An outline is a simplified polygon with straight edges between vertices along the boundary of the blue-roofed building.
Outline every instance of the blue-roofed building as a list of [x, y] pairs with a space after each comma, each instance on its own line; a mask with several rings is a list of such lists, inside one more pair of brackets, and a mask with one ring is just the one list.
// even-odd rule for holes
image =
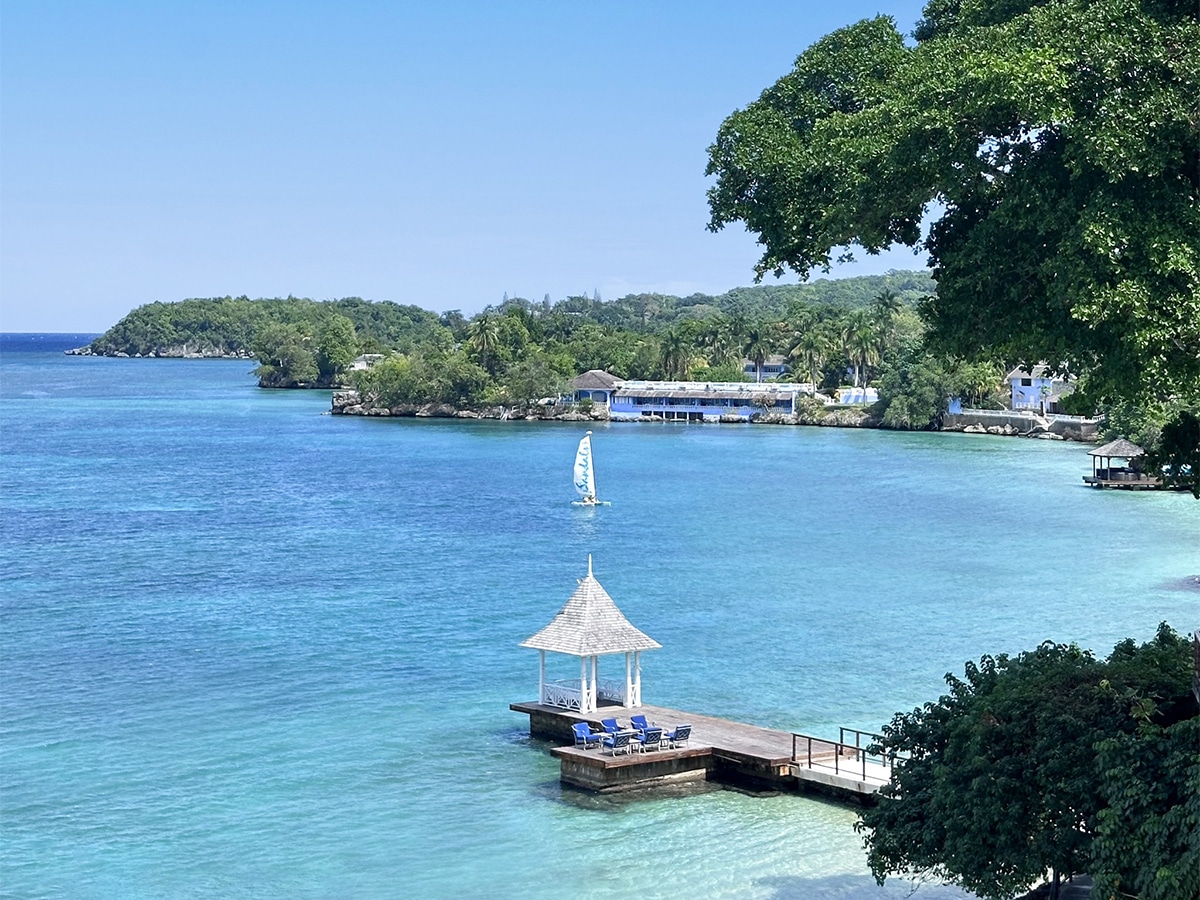
[[658, 418], [669, 421], [718, 421], [722, 416], [748, 419], [756, 414], [794, 415], [798, 397], [812, 395], [812, 385], [785, 383], [625, 381], [613, 392], [609, 405], [610, 418], [618, 419]]

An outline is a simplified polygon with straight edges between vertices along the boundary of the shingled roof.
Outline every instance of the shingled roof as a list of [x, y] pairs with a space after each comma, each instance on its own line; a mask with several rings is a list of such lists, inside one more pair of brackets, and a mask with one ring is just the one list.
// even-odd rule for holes
[[612, 599], [592, 574], [590, 557], [589, 570], [567, 602], [548, 625], [521, 643], [522, 647], [552, 651], [581, 657], [656, 649], [663, 646], [633, 626], [619, 610]]
[[622, 380], [604, 370], [594, 369], [580, 374], [570, 381], [570, 386], [575, 390], [611, 390], [620, 385]]
[[1145, 454], [1143, 448], [1123, 438], [1119, 438], [1102, 446], [1089, 451], [1089, 455], [1099, 457], [1131, 459]]

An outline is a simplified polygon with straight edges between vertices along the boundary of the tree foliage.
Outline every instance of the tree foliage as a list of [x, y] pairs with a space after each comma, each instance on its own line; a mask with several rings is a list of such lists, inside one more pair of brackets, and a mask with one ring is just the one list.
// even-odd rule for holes
[[[1089, 376], [1097, 398], [1200, 396], [1200, 125], [1195, 98], [1200, 95], [1200, 11], [1191, 0], [931, 0], [909, 46], [888, 17], [877, 17], [836, 31], [805, 50], [790, 73], [724, 122], [709, 153], [711, 229], [743, 221], [765, 247], [756, 272], [829, 270], [836, 247], [858, 245], [873, 253], [898, 243], [929, 250], [939, 288], [924, 305], [933, 349], [944, 355], [988, 356], [1030, 363], [1048, 360]], [[922, 240], [921, 219], [931, 212], [937, 220]]]
[[1094, 897], [1130, 896], [1148, 900], [1175, 900], [1186, 897], [1200, 897], [1200, 717], [1192, 717], [1166, 728], [1148, 723], [1133, 734], [1104, 740], [1099, 745], [1100, 790], [1105, 807], [1100, 810], [1090, 869], [1094, 882]]
[[[1061, 876], [1090, 871], [1100, 859], [1114, 859], [1128, 825], [1103, 810], [1110, 809], [1100, 785], [1108, 783], [1118, 792], [1121, 778], [1109, 768], [1121, 752], [1098, 756], [1094, 747], [1106, 740], [1122, 747], [1145, 728], [1169, 729], [1198, 715], [1191, 691], [1191, 656], [1189, 643], [1163, 624], [1153, 640], [1141, 646], [1125, 640], [1103, 661], [1075, 646], [1050, 643], [1016, 656], [983, 657], [978, 664], [967, 663], [963, 679], [947, 674], [949, 694], [910, 713], [898, 714], [883, 731], [881, 750], [900, 755], [891, 784], [881, 790], [877, 806], [863, 811], [858, 827], [864, 833], [870, 868], [881, 883], [890, 874], [916, 874], [947, 879], [985, 898], [1007, 898], [1025, 890], [1052, 869]], [[1161, 847], [1142, 837], [1148, 856], [1174, 853], [1174, 844]], [[1182, 790], [1145, 801], [1144, 806], [1171, 806]], [[1104, 824], [1111, 850], [1098, 851], [1096, 840]]]

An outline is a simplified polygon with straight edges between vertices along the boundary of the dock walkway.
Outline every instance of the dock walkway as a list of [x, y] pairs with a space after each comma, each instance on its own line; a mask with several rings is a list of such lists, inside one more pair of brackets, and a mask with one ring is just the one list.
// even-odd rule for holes
[[[600, 792], [611, 792], [685, 780], [719, 780], [768, 789], [822, 792], [864, 801], [890, 779], [890, 771], [882, 760], [871, 760], [860, 747], [841, 741], [833, 741], [675, 709], [645, 705], [632, 709], [616, 706], [602, 706], [597, 712], [586, 714], [532, 702], [510, 704], [510, 709], [530, 716], [530, 734], [568, 744], [551, 750], [560, 761], [560, 778], [566, 783]], [[584, 721], [599, 730], [601, 718], [612, 716], [626, 722], [631, 713], [642, 713], [651, 724], [670, 730], [681, 724], [691, 724], [693, 733], [686, 747], [614, 756], [602, 749], [585, 750], [575, 747], [571, 725]]]

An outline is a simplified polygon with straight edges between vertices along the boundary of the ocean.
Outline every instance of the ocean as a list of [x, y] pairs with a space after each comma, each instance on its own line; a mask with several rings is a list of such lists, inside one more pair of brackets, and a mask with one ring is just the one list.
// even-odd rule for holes
[[[394, 897], [707, 897], [773, 900], [869, 900], [908, 897], [912, 885], [899, 879], [877, 888], [867, 869], [852, 808], [800, 796], [750, 794], [709, 786], [601, 798], [560, 787], [555, 760], [507, 704], [536, 698], [538, 655], [517, 645], [556, 614], [593, 558], [595, 574], [632, 622], [664, 645], [642, 658], [645, 702], [831, 736], [840, 724], [869, 730], [941, 693], [944, 674], [985, 653], [1018, 652], [1046, 640], [1075, 641], [1104, 655], [1121, 638], [1148, 639], [1164, 619], [1181, 632], [1200, 625], [1200, 595], [1184, 586], [1200, 569], [1200, 503], [1181, 493], [1094, 492], [1080, 481], [1091, 468], [1084, 445], [986, 436], [758, 426], [592, 424], [598, 492], [612, 507], [572, 509], [571, 470], [579, 424], [329, 417], [329, 392], [260, 391], [246, 361], [130, 360], [63, 356], [88, 336], [2, 336], [0, 358], [0, 893], [9, 898]], [[916, 896], [950, 900], [961, 891], [927, 883]], [[548, 674], [568, 678], [578, 667], [565, 657]]]

